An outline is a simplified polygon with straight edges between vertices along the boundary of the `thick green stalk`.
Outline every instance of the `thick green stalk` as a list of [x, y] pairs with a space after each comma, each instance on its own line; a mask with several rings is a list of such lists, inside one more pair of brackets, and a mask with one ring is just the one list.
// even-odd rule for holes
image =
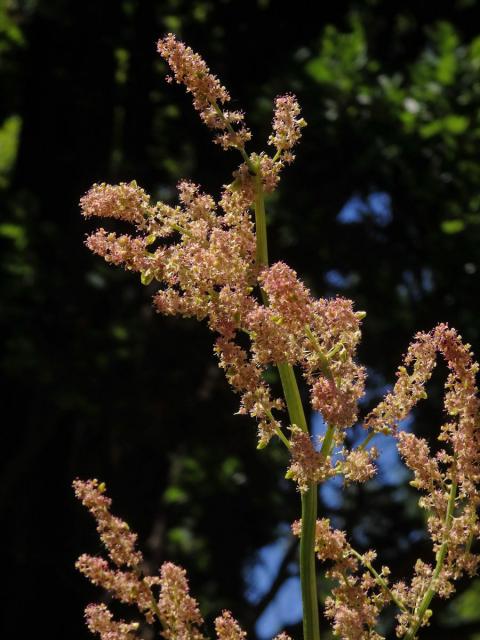
[[[319, 618], [315, 558], [315, 539], [317, 508], [317, 488], [316, 484], [311, 484], [307, 492], [302, 495], [302, 531], [300, 545], [300, 574], [302, 595], [304, 640], [320, 640]], [[290, 420], [308, 434], [308, 428], [294, 371], [291, 365], [287, 363], [277, 363]], [[256, 175], [255, 204], [255, 215], [257, 246], [256, 258], [258, 267], [268, 267], [268, 251], [266, 225], [264, 197], [261, 176], [257, 170]], [[262, 290], [263, 303], [268, 304], [266, 295]]]
[[448, 548], [448, 538], [451, 527], [457, 493], [457, 482], [452, 479], [448, 504], [444, 524], [445, 530], [443, 542], [437, 553], [436, 560], [436, 565], [428, 588], [419, 606], [416, 611], [416, 621], [410, 628], [404, 638], [404, 640], [414, 640], [432, 600], [437, 591], [438, 587], [437, 583], [444, 564]]
[[[317, 485], [313, 482], [309, 487], [308, 491], [302, 494], [302, 519], [300, 549], [300, 574], [302, 595], [304, 640], [320, 640], [317, 587], [315, 559], [315, 539], [317, 512]], [[290, 422], [301, 428], [304, 432], [308, 433], [308, 428], [294, 372], [292, 366], [286, 363], [277, 363], [288, 411]]]
[[312, 483], [306, 493], [302, 494], [302, 529], [300, 545], [300, 572], [303, 612], [303, 626], [304, 640], [320, 640], [319, 615], [315, 558], [315, 542], [317, 511], [317, 485]]
[[268, 249], [266, 225], [266, 221], [264, 195], [262, 185], [260, 172], [255, 177], [256, 184], [255, 195], [255, 216], [256, 248], [256, 256], [257, 266], [261, 268], [268, 266]]

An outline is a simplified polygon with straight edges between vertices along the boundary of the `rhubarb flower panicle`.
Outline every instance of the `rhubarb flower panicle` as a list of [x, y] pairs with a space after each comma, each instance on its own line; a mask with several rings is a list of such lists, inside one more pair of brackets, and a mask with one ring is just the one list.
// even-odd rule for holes
[[340, 297], [332, 299], [321, 299], [314, 302], [312, 322], [305, 341], [305, 353], [304, 374], [310, 388], [312, 408], [321, 413], [327, 423], [335, 427], [335, 439], [337, 444], [342, 445], [345, 435], [345, 430], [356, 423], [358, 412], [358, 402], [364, 393], [365, 377], [365, 369], [356, 362], [356, 350], [361, 336], [360, 325], [364, 313], [353, 311], [353, 302]]
[[[335, 636], [347, 640], [385, 640], [382, 636], [375, 631], [380, 614], [393, 598], [389, 586], [389, 567], [382, 567], [379, 573], [373, 569], [372, 564], [376, 556], [375, 552], [369, 551], [364, 554], [356, 553], [348, 542], [345, 532], [331, 528], [329, 519], [316, 520], [315, 539], [315, 553], [320, 561], [329, 563], [330, 567], [326, 573], [326, 577], [334, 580], [334, 587], [325, 601], [325, 616], [332, 621]], [[293, 522], [292, 529], [294, 535], [301, 537], [301, 522]]]
[[[433, 546], [436, 562], [435, 566], [418, 561], [410, 585], [400, 583], [395, 587], [401, 594], [408, 608], [399, 614], [397, 632], [399, 638], [410, 629], [410, 634], [420, 627], [428, 624], [427, 606], [435, 593], [445, 598], [455, 592], [454, 582], [466, 573], [472, 575], [476, 573], [480, 560], [479, 556], [471, 552], [472, 542], [479, 537], [480, 531], [477, 514], [480, 503], [480, 404], [476, 382], [478, 364], [473, 361], [469, 345], [463, 344], [460, 336], [444, 323], [428, 333], [418, 333], [408, 350], [403, 365], [399, 369], [394, 389], [367, 417], [364, 425], [376, 431], [391, 430], [395, 433], [400, 454], [414, 476], [410, 484], [422, 492], [418, 504], [428, 512], [427, 523]], [[426, 440], [411, 433], [396, 430], [398, 423], [406, 417], [418, 401], [427, 397], [425, 387], [436, 364], [437, 353], [441, 355], [445, 361], [449, 371], [445, 385], [444, 404], [447, 421], [441, 426], [438, 437], [440, 447], [434, 454]], [[416, 611], [424, 598], [426, 603], [423, 617], [419, 618]]]
[[185, 570], [168, 561], [162, 565], [160, 577], [161, 591], [158, 606], [159, 616], [163, 626], [163, 637], [167, 640], [205, 640], [205, 636], [201, 632], [199, 628], [204, 624], [196, 601], [190, 594]]
[[223, 611], [222, 615], [215, 619], [215, 627], [217, 638], [219, 640], [244, 640], [247, 636], [246, 632], [242, 630], [237, 622], [229, 611]]
[[223, 111], [220, 106], [230, 102], [230, 95], [226, 89], [210, 71], [204, 60], [200, 56], [170, 33], [158, 41], [158, 51], [168, 64], [177, 83], [184, 84], [188, 92], [192, 94], [194, 107], [198, 111], [203, 122], [210, 128], [218, 131], [214, 141], [226, 149], [232, 147], [243, 150], [246, 142], [252, 137], [250, 131], [244, 124], [244, 114], [240, 111]]
[[275, 110], [272, 127], [273, 132], [269, 139], [269, 144], [275, 147], [277, 153], [277, 157], [287, 164], [293, 162], [295, 156], [291, 153], [293, 148], [301, 138], [301, 129], [307, 125], [306, 121], [300, 117], [300, 107], [295, 96], [291, 94], [287, 94], [282, 96], [277, 97], [275, 103]]
[[[107, 560], [85, 554], [81, 555], [76, 564], [77, 569], [87, 577], [92, 583], [105, 589], [118, 601], [135, 606], [144, 616], [147, 623], [152, 624], [156, 618], [161, 622], [163, 629], [162, 635], [167, 640], [206, 640], [199, 628], [204, 624], [196, 600], [190, 596], [185, 570], [167, 561], [162, 565], [159, 576], [143, 576], [142, 569], [143, 559], [141, 553], [135, 550], [137, 535], [131, 532], [127, 524], [110, 513], [111, 501], [105, 494], [105, 486], [96, 480], [81, 481], [77, 479], [74, 483], [75, 494], [89, 510], [97, 521], [97, 530], [116, 568], [112, 568]], [[133, 634], [139, 626], [137, 622], [129, 623], [113, 621], [111, 612], [104, 606], [92, 604], [86, 608], [85, 613], [88, 628], [94, 633], [98, 633], [103, 640], [131, 640]], [[160, 595], [157, 602], [153, 589], [160, 588]]]
[[[231, 100], [229, 94], [200, 56], [169, 33], [158, 42], [158, 50], [170, 67], [176, 81], [185, 85], [193, 97], [194, 105], [207, 125], [217, 131], [217, 141], [224, 147], [234, 146], [240, 150], [244, 161], [234, 173], [234, 181], [225, 187], [218, 204], [195, 184], [184, 180], [178, 184], [179, 205], [152, 203], [144, 190], [134, 182], [117, 185], [96, 185], [80, 200], [84, 216], [110, 217], [133, 223], [136, 233], [119, 235], [101, 228], [87, 238], [86, 245], [106, 261], [140, 273], [142, 282], [147, 285], [156, 280], [160, 285], [154, 297], [154, 306], [159, 313], [206, 320], [210, 328], [217, 336], [215, 350], [231, 384], [241, 396], [240, 411], [254, 416], [259, 421], [259, 446], [263, 447], [274, 433], [279, 433], [281, 425], [272, 412], [282, 408], [282, 403], [274, 397], [263, 376], [266, 368], [279, 362], [301, 364], [304, 359], [304, 324], [310, 322], [314, 302], [309, 292], [300, 282], [294, 272], [281, 262], [269, 267], [258, 264], [255, 230], [251, 214], [258, 192], [272, 193], [278, 183], [280, 170], [298, 139], [303, 125], [297, 100], [291, 94], [277, 99], [271, 142], [278, 151], [273, 159], [265, 153], [246, 155], [244, 145], [251, 135], [243, 124], [243, 113], [223, 111], [223, 106]], [[258, 285], [262, 286], [271, 301], [266, 306], [259, 302]]]
[[126, 566], [132, 568], [138, 567], [143, 560], [141, 552], [136, 549], [137, 534], [131, 532], [127, 523], [110, 513], [111, 501], [105, 494], [105, 484], [99, 483], [97, 479], [84, 481], [76, 479], [73, 484], [76, 496], [94, 517], [97, 523], [97, 530], [103, 543], [106, 548], [111, 559], [117, 567]]
[[85, 612], [85, 616], [87, 627], [91, 632], [100, 636], [101, 640], [132, 640], [136, 637], [135, 633], [139, 627], [139, 623], [126, 623], [123, 621], [114, 621], [112, 614], [104, 604], [91, 604], [86, 607]]

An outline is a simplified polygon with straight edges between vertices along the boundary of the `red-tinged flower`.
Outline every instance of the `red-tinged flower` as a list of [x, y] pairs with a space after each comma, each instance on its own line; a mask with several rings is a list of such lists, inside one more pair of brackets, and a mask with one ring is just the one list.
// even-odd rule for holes
[[204, 624], [196, 601], [189, 593], [188, 583], [184, 569], [170, 562], [166, 562], [162, 565], [160, 575], [161, 591], [158, 606], [163, 627], [162, 635], [167, 640], [205, 640], [204, 636], [198, 628]]
[[269, 138], [269, 144], [273, 145], [282, 159], [288, 163], [292, 162], [294, 157], [291, 151], [301, 137], [301, 129], [306, 126], [305, 120], [300, 117], [300, 107], [295, 96], [291, 94], [287, 94], [282, 96], [277, 97], [275, 103], [275, 110], [272, 127], [274, 132]]
[[136, 637], [135, 633], [140, 625], [136, 622], [130, 623], [126, 623], [123, 621], [115, 621], [112, 614], [104, 604], [91, 604], [86, 607], [85, 612], [86, 623], [89, 630], [93, 633], [100, 635], [101, 640], [132, 640]]
[[215, 628], [218, 640], [244, 640], [246, 637], [246, 632], [242, 630], [238, 623], [229, 611], [223, 611], [222, 615], [215, 619]]
[[243, 123], [244, 119], [244, 112], [222, 110], [220, 106], [230, 101], [230, 95], [226, 89], [210, 71], [204, 60], [200, 56], [170, 33], [158, 41], [158, 51], [168, 64], [177, 83], [185, 85], [188, 92], [192, 94], [194, 107], [199, 113], [201, 118], [208, 127], [219, 132], [215, 138], [215, 142], [219, 144], [225, 149], [232, 147], [242, 149], [251, 137], [251, 133]]
[[150, 205], [150, 198], [142, 188], [137, 185], [135, 181], [128, 183], [120, 183], [119, 185], [99, 184], [94, 184], [87, 194], [81, 198], [80, 203], [82, 212], [85, 217], [99, 217], [114, 218], [141, 225], [144, 223], [145, 218], [152, 214], [152, 208]]

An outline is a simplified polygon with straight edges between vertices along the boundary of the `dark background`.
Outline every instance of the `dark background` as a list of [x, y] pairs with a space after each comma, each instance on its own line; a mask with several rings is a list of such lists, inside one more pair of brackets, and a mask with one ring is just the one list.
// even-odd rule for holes
[[[1, 350], [3, 449], [0, 494], [3, 535], [3, 634], [22, 638], [41, 632], [72, 640], [89, 636], [81, 618], [84, 605], [102, 595], [72, 568], [78, 554], [100, 550], [92, 521], [72, 497], [73, 477], [98, 477], [107, 483], [115, 509], [137, 532], [152, 572], [166, 558], [185, 565], [208, 622], [227, 606], [255, 638], [254, 626], [289, 576], [297, 574], [292, 546], [265, 596], [247, 599], [249, 567], [256, 566], [258, 550], [273, 542], [300, 511], [293, 485], [283, 480], [286, 458], [276, 444], [258, 453], [253, 422], [235, 414], [237, 402], [216, 366], [207, 329], [192, 322], [158, 317], [151, 309], [151, 290], [142, 286], [136, 276], [107, 266], [83, 247], [84, 234], [93, 226], [80, 219], [78, 200], [94, 181], [136, 180], [154, 196], [171, 202], [178, 178], [189, 177], [217, 195], [239, 159], [213, 145], [181, 88], [164, 84], [165, 68], [156, 51], [156, 39], [172, 30], [203, 55], [234, 96], [234, 106], [245, 109], [255, 137], [249, 149], [263, 149], [270, 129], [272, 101], [280, 92], [295, 91], [308, 122], [295, 164], [284, 173], [281, 188], [268, 204], [272, 260], [284, 259], [296, 269], [318, 295], [344, 294], [368, 312], [360, 355], [371, 374], [365, 410], [394, 378], [394, 370], [414, 333], [449, 321], [479, 354], [480, 92], [480, 10], [476, 1], [459, 0], [446, 3], [381, 1], [313, 3], [304, 2], [177, 0], [4, 0], [0, 5], [0, 198]], [[386, 483], [380, 477], [366, 486], [350, 488], [335, 506], [325, 500], [320, 510], [348, 529], [358, 548], [375, 547], [397, 576], [408, 576], [415, 557], [431, 558], [409, 477]], [[461, 582], [452, 604], [435, 601], [436, 616], [421, 638], [480, 638], [480, 580]], [[443, 369], [430, 389], [430, 402], [416, 411], [415, 432], [434, 437], [442, 418], [439, 390]], [[388, 611], [383, 632], [393, 638]]]

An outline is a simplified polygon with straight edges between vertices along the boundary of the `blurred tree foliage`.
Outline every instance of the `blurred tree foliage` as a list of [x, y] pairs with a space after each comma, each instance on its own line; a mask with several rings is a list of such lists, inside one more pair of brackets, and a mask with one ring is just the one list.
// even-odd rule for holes
[[[0, 106], [0, 240], [3, 421], [5, 452], [0, 486], [8, 579], [3, 634], [23, 634], [25, 623], [53, 627], [72, 639], [88, 637], [80, 617], [83, 604], [98, 596], [72, 568], [77, 554], [98, 548], [93, 525], [74, 502], [69, 484], [75, 476], [96, 476], [106, 481], [118, 512], [139, 532], [152, 569], [166, 558], [185, 564], [207, 616], [229, 606], [250, 632], [287, 577], [295, 573], [291, 544], [271, 589], [255, 603], [248, 602], [248, 568], [255, 565], [256, 551], [274, 540], [284, 525], [298, 516], [298, 501], [292, 487], [283, 480], [284, 454], [276, 445], [257, 453], [254, 428], [245, 417], [232, 416], [237, 407], [211, 355], [211, 339], [203, 326], [156, 317], [150, 306], [151, 291], [127, 273], [108, 268], [81, 246], [88, 225], [80, 220], [77, 202], [92, 182], [135, 179], [158, 198], [173, 200], [175, 181], [188, 176], [216, 194], [239, 159], [214, 148], [181, 89], [163, 84], [165, 69], [154, 48], [158, 36], [171, 29], [202, 53], [247, 114], [258, 141], [268, 138], [272, 98], [284, 91], [297, 92], [308, 123], [295, 165], [285, 173], [281, 190], [269, 202], [272, 258], [288, 260], [319, 295], [345, 294], [368, 312], [361, 355], [372, 375], [366, 408], [393, 379], [393, 372], [414, 332], [447, 320], [480, 352], [479, 314], [480, 132], [480, 12], [475, 0], [455, 0], [443, 9], [440, 4], [373, 0], [327, 3], [209, 0], [0, 0], [0, 74], [4, 96]], [[384, 483], [381, 477], [367, 486], [348, 489], [342, 502], [321, 507], [349, 529], [359, 547], [372, 544], [400, 577], [418, 554], [428, 558], [428, 541], [418, 532], [423, 522], [406, 479]], [[422, 638], [479, 638], [479, 581], [459, 585], [459, 596], [448, 606], [436, 602], [437, 615]], [[431, 405], [418, 410], [413, 427], [426, 436], [436, 433], [441, 417], [438, 375], [430, 390]], [[385, 631], [392, 636], [391, 619], [385, 618]]]

